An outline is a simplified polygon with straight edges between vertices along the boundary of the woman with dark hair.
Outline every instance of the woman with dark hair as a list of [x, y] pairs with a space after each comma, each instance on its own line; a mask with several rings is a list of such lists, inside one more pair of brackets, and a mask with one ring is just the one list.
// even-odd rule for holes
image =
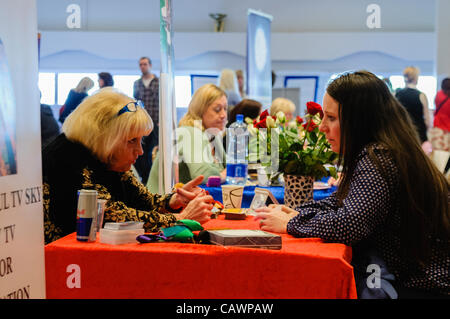
[[98, 74], [98, 83], [100, 88], [106, 87], [110, 87], [114, 86], [114, 82], [113, 78], [111, 74], [107, 72], [102, 72]]
[[244, 99], [236, 105], [230, 113], [230, 114], [228, 122], [227, 127], [236, 121], [236, 115], [241, 113], [244, 117], [244, 119], [247, 117], [253, 120], [257, 118], [260, 114], [261, 113], [262, 105], [261, 103], [255, 100], [249, 99]]
[[[422, 149], [417, 133], [406, 111], [389, 91], [384, 82], [370, 72], [359, 71], [342, 75], [329, 84], [323, 99], [324, 118], [319, 128], [325, 133], [333, 151], [339, 154], [339, 164], [343, 166], [342, 177], [338, 190], [327, 199], [307, 203], [293, 210], [283, 206], [261, 208], [257, 217], [260, 221], [262, 230], [285, 232], [297, 237], [319, 237], [327, 241], [342, 243], [353, 247], [353, 264], [359, 298], [372, 297], [410, 298], [421, 297], [450, 297], [449, 271], [450, 267], [450, 229], [449, 184]], [[381, 289], [369, 285], [367, 276], [373, 272], [367, 267], [375, 264], [380, 268]]]

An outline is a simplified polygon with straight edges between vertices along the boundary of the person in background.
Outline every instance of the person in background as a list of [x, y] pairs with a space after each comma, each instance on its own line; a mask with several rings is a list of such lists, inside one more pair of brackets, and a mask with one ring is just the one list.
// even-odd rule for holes
[[152, 119], [155, 125], [150, 135], [144, 137], [143, 144], [143, 154], [139, 156], [134, 166], [141, 178], [142, 183], [145, 185], [148, 180], [149, 174], [152, 164], [152, 151], [158, 146], [159, 142], [159, 79], [155, 74], [151, 73], [152, 65], [150, 58], [146, 57], [141, 57], [139, 60], [139, 67], [141, 71], [141, 78], [135, 81], [133, 87], [133, 97], [137, 100], [142, 101], [146, 110]]
[[[228, 122], [226, 126], [228, 128], [231, 124], [235, 122], [237, 114], [242, 114], [244, 117], [244, 122], [248, 124], [259, 118], [262, 110], [262, 104], [256, 100], [248, 99], [244, 99], [236, 105], [230, 113], [230, 117]], [[249, 138], [248, 145], [248, 156], [249, 162], [256, 162], [258, 157], [258, 143], [257, 139], [253, 138]], [[226, 134], [223, 138], [223, 143], [224, 149], [226, 149], [227, 139]]]
[[143, 221], [145, 232], [156, 232], [162, 227], [170, 227], [181, 219], [191, 219], [203, 223], [210, 219], [213, 199], [197, 186], [203, 180], [203, 176], [188, 182], [183, 186], [164, 196], [150, 193], [144, 185], [140, 183], [131, 170], [131, 166], [142, 152], [141, 139], [150, 133], [153, 127], [152, 119], [138, 102], [112, 88], [107, 90], [100, 90], [82, 102], [73, 113], [71, 113], [62, 126], [63, 133], [47, 146], [43, 153], [43, 198], [45, 242], [48, 243], [76, 231], [77, 207], [77, 191], [81, 189], [90, 189], [98, 191], [98, 198], [106, 200], [104, 222]]
[[[297, 237], [319, 237], [326, 241], [352, 246], [353, 264], [358, 296], [381, 298], [428, 298], [450, 297], [449, 271], [450, 267], [450, 209], [449, 205], [450, 185], [422, 149], [412, 122], [406, 111], [390, 92], [384, 82], [372, 73], [365, 71], [357, 71], [343, 74], [328, 85], [323, 101], [324, 117], [319, 128], [325, 135], [333, 151], [339, 154], [339, 165], [343, 165], [342, 178], [337, 190], [326, 199], [307, 203], [293, 209], [283, 206], [271, 206], [258, 209], [256, 219], [260, 220], [261, 229], [272, 232], [287, 233]], [[381, 289], [369, 288], [367, 284], [367, 266], [377, 264], [380, 268]]]
[[405, 108], [410, 116], [415, 126], [423, 148], [426, 153], [430, 153], [432, 149], [427, 137], [427, 129], [431, 127], [431, 117], [429, 111], [427, 98], [425, 94], [417, 89], [418, 78], [420, 71], [418, 68], [410, 66], [404, 69], [403, 73], [405, 84], [405, 88], [398, 90], [395, 94], [395, 96]]
[[229, 111], [242, 100], [239, 91], [237, 78], [236, 74], [233, 70], [229, 69], [223, 69], [219, 77], [219, 82], [218, 87], [222, 89], [226, 94], [228, 103]]
[[[53, 114], [53, 112], [50, 106], [46, 104], [40, 103], [41, 129], [41, 148], [42, 150], [60, 134], [60, 128]], [[42, 99], [41, 91], [40, 95]]]
[[279, 98], [274, 99], [270, 108], [270, 115], [275, 117], [277, 113], [281, 111], [285, 114], [287, 122], [291, 121], [293, 119], [296, 108], [295, 104], [290, 100], [286, 98], [281, 97], [277, 97]]
[[99, 87], [100, 89], [106, 87], [112, 87], [114, 86], [114, 82], [113, 77], [110, 73], [106, 72], [102, 72], [98, 73], [98, 81]]
[[[205, 184], [210, 176], [220, 176], [223, 182], [226, 176], [225, 161], [225, 153], [223, 148], [222, 139], [227, 118], [227, 98], [225, 92], [214, 84], [205, 84], [195, 92], [188, 107], [188, 111], [180, 121], [176, 133], [177, 138], [178, 158], [179, 180], [182, 183], [202, 175], [205, 179], [201, 182]], [[150, 177], [147, 186], [151, 192], [159, 192], [159, 168], [160, 154], [158, 153], [150, 173]]]
[[[441, 90], [438, 91], [435, 98], [435, 107], [433, 128], [429, 132], [430, 140], [432, 144], [433, 150], [440, 150], [450, 152], [450, 78], [445, 78], [441, 83]], [[444, 170], [445, 172], [449, 170], [450, 166], [450, 158]]]
[[246, 98], [245, 87], [245, 83], [244, 74], [242, 70], [237, 70], [236, 73], [238, 84], [239, 92], [242, 99]]
[[88, 91], [94, 87], [94, 81], [88, 77], [83, 77], [75, 88], [70, 90], [67, 98], [64, 104], [61, 108], [60, 112], [59, 121], [63, 124], [65, 120], [76, 108], [88, 95]]
[[251, 118], [249, 119], [254, 120], [260, 115], [262, 108], [262, 104], [259, 102], [255, 100], [249, 99], [243, 99], [241, 102], [236, 105], [230, 113], [230, 116], [228, 120], [227, 127], [236, 121], [236, 116], [237, 114], [241, 114], [246, 118]]

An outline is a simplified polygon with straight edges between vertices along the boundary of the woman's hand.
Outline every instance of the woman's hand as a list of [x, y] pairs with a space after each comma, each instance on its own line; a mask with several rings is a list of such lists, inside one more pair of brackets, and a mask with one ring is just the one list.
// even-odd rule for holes
[[255, 219], [260, 221], [260, 226], [261, 230], [279, 233], [287, 233], [287, 225], [290, 220], [298, 214], [298, 212], [290, 208], [283, 205], [269, 205], [269, 207], [263, 207], [255, 209], [256, 214]]
[[200, 194], [192, 200], [191, 200], [184, 210], [180, 213], [175, 215], [177, 220], [188, 219], [195, 220], [202, 224], [209, 220], [212, 213], [211, 211], [214, 204], [214, 200], [212, 196], [204, 194]]
[[175, 193], [170, 200], [169, 205], [172, 209], [178, 209], [181, 207], [186, 207], [190, 201], [197, 197], [200, 194], [206, 194], [206, 191], [197, 186], [202, 183], [205, 176], [201, 175], [196, 178], [190, 181], [180, 188], [175, 188]]
[[226, 168], [220, 173], [221, 183], [225, 183], [226, 179], [226, 172], [227, 174]]

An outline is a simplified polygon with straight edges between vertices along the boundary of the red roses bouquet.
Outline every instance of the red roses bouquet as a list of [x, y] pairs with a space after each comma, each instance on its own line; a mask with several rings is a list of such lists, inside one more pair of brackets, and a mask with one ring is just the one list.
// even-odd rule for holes
[[[296, 116], [295, 125], [288, 125], [285, 127], [281, 127], [281, 131], [279, 135], [279, 168], [285, 175], [310, 176], [317, 180], [330, 175], [336, 177], [336, 171], [334, 167], [330, 165], [336, 160], [337, 154], [332, 151], [324, 133], [319, 131], [319, 126], [324, 115], [321, 107], [318, 103], [312, 102], [307, 102], [307, 112], [303, 119], [299, 116]], [[326, 166], [329, 166], [327, 170]]]
[[252, 136], [258, 136], [258, 154], [265, 154], [265, 152], [261, 152], [261, 147], [266, 147], [266, 161], [262, 161], [262, 156], [258, 156], [264, 166], [270, 165], [278, 171], [286, 175], [311, 176], [316, 180], [328, 176], [332, 176], [336, 177], [336, 170], [332, 165], [338, 155], [331, 150], [330, 146], [326, 139], [325, 134], [319, 131], [319, 126], [323, 117], [322, 107], [318, 103], [312, 102], [307, 102], [307, 111], [303, 118], [298, 116], [292, 122], [287, 122], [285, 116], [282, 112], [278, 112], [276, 116], [269, 116], [267, 111], [263, 112], [258, 119], [249, 125], [248, 129], [250, 134], [249, 155], [249, 159], [251, 163], [252, 147], [255, 149], [254, 141], [252, 145]]

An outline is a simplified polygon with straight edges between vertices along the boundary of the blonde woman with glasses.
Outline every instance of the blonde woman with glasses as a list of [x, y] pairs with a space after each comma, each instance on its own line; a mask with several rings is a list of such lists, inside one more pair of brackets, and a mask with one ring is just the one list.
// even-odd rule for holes
[[202, 176], [187, 183], [184, 187], [164, 196], [153, 194], [136, 178], [130, 169], [138, 156], [142, 154], [141, 139], [152, 131], [154, 122], [139, 102], [111, 88], [107, 90], [101, 90], [92, 96], [85, 99], [66, 120], [62, 128], [63, 133], [43, 150], [43, 188], [45, 241], [48, 243], [76, 231], [77, 190], [90, 189], [97, 190], [99, 199], [107, 200], [105, 211], [104, 222], [144, 221], [145, 232], [157, 231], [160, 227], [167, 227], [182, 219], [192, 219], [202, 223], [208, 220], [211, 213], [213, 199], [196, 186], [203, 180]]

